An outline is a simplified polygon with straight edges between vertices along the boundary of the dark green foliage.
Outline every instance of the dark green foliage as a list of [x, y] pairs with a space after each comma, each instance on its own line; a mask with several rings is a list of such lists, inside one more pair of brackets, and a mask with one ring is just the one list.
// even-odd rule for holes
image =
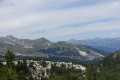
[[13, 64], [14, 58], [15, 60], [15, 55], [10, 51], [8, 50], [5, 56], [6, 62], [8, 64], [4, 65], [0, 64], [0, 80], [28, 80], [27, 77], [29, 78], [29, 75], [30, 73], [25, 60], [23, 60], [23, 63], [19, 62], [18, 63], [16, 66]]
[[106, 72], [102, 72], [100, 76], [100, 80], [120, 80], [120, 77], [116, 72], [112, 71], [104, 71]]
[[42, 60], [41, 63], [42, 66], [44, 67], [48, 66], [47, 65], [46, 61]]
[[17, 65], [16, 66], [16, 71], [20, 74], [24, 73], [23, 74], [25, 75], [23, 76], [24, 75], [20, 75], [25, 78], [25, 77], [29, 77], [30, 73], [29, 68], [27, 66], [26, 60], [23, 60], [23, 63], [19, 61]]
[[53, 76], [57, 74], [58, 75], [64, 74], [68, 72], [69, 70], [70, 69], [65, 69], [63, 66], [59, 67], [56, 66], [56, 64], [52, 65], [51, 68], [50, 73], [52, 77], [53, 74]]
[[0, 69], [3, 65], [0, 61]]
[[12, 69], [7, 68], [9, 67], [3, 66], [0, 68], [0, 80], [18, 80], [17, 77], [16, 71]]
[[94, 67], [89, 66], [87, 69], [86, 74], [86, 79], [84, 80], [97, 80], [97, 75], [96, 71]]
[[0, 69], [0, 78], [2, 78], [2, 80], [17, 80], [17, 76], [16, 71], [14, 68], [14, 66], [13, 62], [15, 58], [14, 54], [10, 51], [8, 50], [6, 53], [5, 57], [7, 65], [6, 63], [6, 66], [2, 66]]
[[120, 51], [118, 51], [114, 53], [104, 58], [104, 59], [94, 65], [98, 68], [100, 68], [100, 73], [99, 74], [100, 80], [120, 80]]
[[29, 67], [32, 68], [34, 63], [32, 62], [30, 62]]
[[5, 55], [5, 60], [6, 58], [7, 65], [9, 68], [13, 66], [13, 62], [15, 58], [15, 56], [12, 52], [8, 50]]
[[83, 73], [81, 70], [77, 70], [73, 68], [65, 68], [67, 67], [63, 64], [62, 63], [60, 67], [55, 66], [57, 65], [56, 64], [52, 65], [52, 66], [50, 71], [49, 71], [51, 75], [50, 77], [51, 78], [46, 80], [84, 80]]
[[96, 66], [101, 68], [102, 71], [106, 70], [110, 71], [108, 70], [114, 70], [116, 72], [120, 73], [120, 51], [117, 51], [117, 52], [110, 55], [106, 57], [102, 60], [96, 64]]
[[27, 80], [25, 74], [24, 75], [23, 71], [19, 71], [18, 75], [17, 79], [18, 77], [18, 80]]
[[[50, 70], [48, 69], [47, 68], [47, 73], [49, 73], [50, 77], [48, 78], [46, 78], [42, 75], [46, 74], [44, 72], [42, 73], [41, 80], [120, 80], [120, 52], [116, 52], [116, 54], [113, 54], [107, 57], [100, 62], [96, 64], [88, 65], [90, 66], [86, 65], [85, 65], [87, 68], [88, 69], [84, 72], [80, 70], [77, 70], [72, 67], [73, 68], [65, 68], [67, 67], [63, 64], [62, 63], [60, 67], [56, 66], [56, 64], [52, 65]], [[14, 54], [10, 51], [8, 50], [5, 56], [7, 64], [8, 65], [2, 65], [0, 62], [0, 80], [38, 80], [37, 78], [33, 78], [30, 72], [30, 68], [34, 68], [33, 64], [35, 64], [31, 62], [28, 68], [26, 60], [23, 60], [23, 62], [20, 61], [19, 60], [17, 65], [14, 65], [13, 62], [15, 58]], [[41, 61], [41, 65], [44, 67], [48, 66], [47, 65], [46, 61]], [[84, 75], [86, 76], [83, 76]]]
[[30, 75], [29, 80], [34, 80], [32, 76], [33, 75]]
[[77, 75], [73, 73], [67, 73], [69, 74], [60, 75], [52, 77], [46, 80], [79, 80], [79, 79], [78, 75]]

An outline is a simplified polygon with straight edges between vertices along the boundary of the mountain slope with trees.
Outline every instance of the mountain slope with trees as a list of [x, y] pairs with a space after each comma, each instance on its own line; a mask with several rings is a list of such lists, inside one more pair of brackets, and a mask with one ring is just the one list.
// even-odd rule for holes
[[96, 49], [88, 46], [81, 45], [71, 44], [64, 42], [60, 41], [60, 42], [53, 43], [55, 42], [50, 42], [50, 41], [44, 38], [37, 39], [33, 40], [25, 39], [19, 39], [11, 35], [6, 36], [8, 37], [0, 37], [0, 55], [4, 55], [4, 52], [8, 50], [8, 49], [13, 51], [13, 52], [16, 56], [20, 56], [27, 57], [27, 56], [32, 58], [33, 57], [40, 57], [49, 58], [51, 60], [61, 59], [62, 60], [67, 60], [72, 61], [70, 60], [78, 61], [89, 62], [89, 61], [91, 62], [96, 61], [101, 59], [105, 56], [109, 54], [108, 53], [101, 50]]
[[[96, 64], [88, 65], [83, 65], [86, 67], [84, 67], [79, 64], [71, 64], [71, 61], [70, 63], [60, 62], [55, 63], [50, 61], [46, 61], [40, 60], [36, 61], [30, 60], [18, 60], [18, 63], [16, 64], [13, 63], [14, 59], [15, 61], [15, 56], [12, 52], [8, 50], [6, 53], [5, 57], [6, 61], [6, 64], [0, 63], [0, 79], [3, 80], [120, 80], [119, 68], [116, 69], [113, 67], [119, 65], [119, 59], [120, 51], [117, 52], [105, 58]], [[49, 63], [50, 64], [52, 64], [50, 69]], [[42, 72], [44, 71], [48, 73], [46, 73]], [[48, 74], [50, 76], [48, 77], [47, 77]], [[45, 75], [47, 76], [45, 77], [44, 75]], [[39, 64], [40, 66], [37, 65]], [[40, 70], [42, 71], [39, 71]]]

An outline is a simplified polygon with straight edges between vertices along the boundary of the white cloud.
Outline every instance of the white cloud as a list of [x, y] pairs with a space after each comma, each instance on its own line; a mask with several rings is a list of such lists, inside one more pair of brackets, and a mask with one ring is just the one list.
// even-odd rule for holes
[[[72, 24], [83, 23], [94, 21], [107, 19], [111, 18], [120, 19], [120, 1], [118, 0], [106, 0], [99, 2], [95, 0], [93, 0], [91, 1], [95, 4], [85, 5], [79, 5], [76, 3], [84, 3], [88, 1], [90, 0], [87, 0], [45, 0], [4, 0], [0, 5], [0, 28], [1, 35], [13, 34], [20, 37], [24, 37], [31, 38], [46, 37], [48, 38], [60, 36], [71, 34], [81, 33], [89, 31], [109, 30], [116, 29], [120, 29], [120, 25], [119, 20], [110, 22], [102, 22], [94, 23], [94, 22], [86, 26], [78, 27], [72, 27], [62, 28], [60, 29], [59, 27]], [[47, 31], [44, 33], [40, 33], [36, 35], [35, 35], [30, 32], [40, 31], [42, 30]], [[72, 7], [73, 4], [77, 4], [79, 6], [76, 6]]]
[[119, 34], [115, 32], [114, 32], [110, 35], [113, 37], [119, 37]]
[[68, 28], [57, 29], [53, 31], [49, 31], [40, 35], [44, 36], [51, 37], [56, 37], [56, 34], [58, 36], [62, 36], [66, 35], [75, 34], [87, 32], [101, 31], [110, 30], [116, 30], [120, 29], [120, 22], [119, 24], [120, 20], [118, 21], [113, 21], [104, 23], [104, 22], [94, 24], [90, 24], [86, 26], [74, 28], [74, 27], [69, 28], [67, 27]]

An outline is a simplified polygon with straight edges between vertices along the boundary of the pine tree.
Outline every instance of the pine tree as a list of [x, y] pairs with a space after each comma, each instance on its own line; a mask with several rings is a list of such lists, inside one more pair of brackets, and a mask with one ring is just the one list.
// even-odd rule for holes
[[15, 58], [14, 54], [10, 51], [8, 50], [5, 55], [6, 62], [7, 64], [6, 65], [1, 67], [0, 72], [0, 79], [3, 80], [19, 80], [17, 78], [17, 74], [14, 68], [14, 66], [13, 62]]

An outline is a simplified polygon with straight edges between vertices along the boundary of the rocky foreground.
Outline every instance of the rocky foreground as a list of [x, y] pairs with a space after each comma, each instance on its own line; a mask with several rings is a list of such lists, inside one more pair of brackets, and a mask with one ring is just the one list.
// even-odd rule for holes
[[[71, 62], [54, 62], [50, 61], [36, 60], [26, 60], [27, 65], [31, 73], [33, 78], [38, 78], [36, 79], [41, 80], [42, 77], [47, 78], [49, 78], [51, 75], [51, 71], [50, 73], [51, 69], [55, 68], [58, 69], [55, 67], [59, 67], [60, 68], [61, 67], [65, 69], [70, 69], [79, 70], [83, 72], [84, 73], [86, 69], [87, 68], [79, 64], [75, 64]], [[16, 65], [21, 64], [19, 63], [23, 63], [23, 60], [19, 60], [12, 62]], [[2, 62], [2, 64], [6, 65], [6, 62]]]

